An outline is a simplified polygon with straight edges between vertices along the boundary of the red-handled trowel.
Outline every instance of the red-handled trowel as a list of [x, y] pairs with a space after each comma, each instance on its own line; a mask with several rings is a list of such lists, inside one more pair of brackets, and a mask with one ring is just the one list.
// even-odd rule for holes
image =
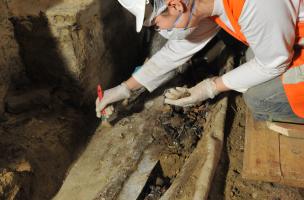
[[[100, 84], [98, 84], [97, 88], [97, 92], [99, 100], [100, 102], [102, 100], [103, 96], [103, 92]], [[102, 117], [103, 117], [107, 114], [106, 113], [104, 108], [101, 112]]]
[[[101, 112], [101, 114], [102, 126], [111, 127], [110, 123], [107, 120], [107, 114], [105, 109], [104, 108]], [[101, 101], [103, 98], [103, 92], [102, 88], [100, 84], [98, 84], [97, 89], [97, 93], [99, 101]]]

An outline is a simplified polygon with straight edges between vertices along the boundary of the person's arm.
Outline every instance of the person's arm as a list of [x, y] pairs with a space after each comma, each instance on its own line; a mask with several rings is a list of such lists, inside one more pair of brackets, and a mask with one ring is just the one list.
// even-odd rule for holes
[[212, 98], [219, 93], [224, 91], [233, 90], [244, 92], [249, 88], [269, 80], [278, 76], [284, 72], [292, 60], [293, 54], [293, 48], [295, 35], [294, 26], [297, 16], [297, 11], [293, 9], [294, 7], [290, 1], [286, 0], [278, 2], [275, 0], [270, 0], [266, 2], [258, 1], [246, 1], [245, 6], [239, 21], [243, 32], [256, 57], [220, 77], [213, 79], [207, 79], [199, 83], [195, 86], [191, 88], [177, 88], [169, 90], [165, 95], [165, 102], [169, 104], [185, 107], [194, 105], [209, 98]]
[[201, 49], [215, 36], [219, 29], [215, 23], [209, 19], [206, 19], [201, 22], [199, 27], [195, 29], [193, 33], [186, 39], [182, 40], [169, 40], [163, 48], [154, 55], [148, 61], [144, 63], [142, 67], [136, 72], [126, 81], [119, 85], [113, 88], [109, 89], [105, 91], [103, 99], [100, 101], [96, 98], [96, 111], [97, 117], [101, 117], [100, 115], [100, 111], [110, 104], [130, 97], [132, 91], [144, 87], [151, 92], [159, 86], [167, 81], [173, 77], [175, 73], [173, 70], [183, 64], [188, 60], [197, 52]]
[[293, 9], [298, 6], [293, 4], [294, 2], [286, 0], [278, 1], [275, 0], [261, 1], [254, 0], [256, 1], [246, 1], [241, 15], [239, 21], [239, 23], [250, 47], [253, 51], [255, 57], [242, 65], [227, 73], [222, 77], [223, 83], [229, 88], [240, 92], [244, 92], [249, 88], [272, 79], [284, 73], [292, 60], [293, 54], [293, 48], [295, 36], [295, 23], [297, 19], [297, 9]]
[[189, 60], [194, 54], [200, 50], [215, 36], [219, 29], [215, 23], [209, 19], [205, 19], [200, 22], [200, 24], [188, 38], [183, 40], [170, 40], [166, 43], [164, 47], [154, 55], [135, 73], [132, 76], [126, 83], [132, 88], [141, 85], [151, 92], [164, 83], [173, 77], [174, 73], [173, 70], [180, 66]]
[[174, 40], [168, 41], [164, 47], [158, 52], [140, 68], [137, 73], [133, 74], [129, 79], [125, 81], [126, 84], [130, 90], [136, 90], [142, 87], [146, 87], [149, 91], [153, 91], [157, 87], [168, 80], [175, 74], [171, 71], [183, 64], [188, 60], [197, 52], [203, 48], [216, 34], [218, 32], [219, 28], [214, 22], [209, 19], [204, 19], [199, 23], [199, 27], [185, 40]]

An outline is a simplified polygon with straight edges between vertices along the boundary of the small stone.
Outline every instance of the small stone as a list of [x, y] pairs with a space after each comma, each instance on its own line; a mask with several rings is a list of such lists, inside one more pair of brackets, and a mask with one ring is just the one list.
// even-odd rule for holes
[[125, 137], [125, 134], [124, 133], [120, 133], [119, 137], [122, 139], [126, 138]]
[[20, 162], [16, 167], [16, 171], [19, 172], [31, 172], [32, 170], [32, 168], [29, 162], [24, 160]]
[[162, 179], [159, 177], [157, 177], [156, 181], [156, 185], [159, 186], [163, 186], [164, 182], [163, 179]]
[[265, 183], [264, 186], [265, 189], [268, 190], [273, 190], [274, 188], [274, 184], [272, 183]]
[[246, 126], [245, 122], [246, 124], [245, 120], [240, 120], [239, 125], [239, 127], [245, 127]]
[[181, 117], [175, 116], [170, 119], [170, 124], [171, 122], [172, 127], [181, 127], [183, 123], [183, 119]]
[[257, 199], [258, 195], [255, 191], [253, 194], [252, 192], [252, 197], [253, 199]]
[[172, 107], [166, 104], [165, 104], [162, 109], [163, 114], [164, 113], [167, 113], [172, 112]]
[[144, 106], [146, 109], [150, 109], [154, 104], [155, 103], [151, 100], [152, 101], [147, 101], [144, 105]]
[[56, 15], [55, 17], [54, 15], [54, 19], [57, 23], [61, 23], [65, 21], [65, 17], [64, 16]]
[[124, 126], [130, 123], [132, 121], [128, 118], [125, 118], [121, 120], [120, 123], [121, 126]]

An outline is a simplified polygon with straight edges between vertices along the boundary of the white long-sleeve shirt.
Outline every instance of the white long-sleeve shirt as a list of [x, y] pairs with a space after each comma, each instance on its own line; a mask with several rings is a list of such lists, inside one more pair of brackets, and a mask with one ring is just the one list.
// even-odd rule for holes
[[[297, 21], [304, 21], [304, 0], [251, 0], [245, 2], [241, 15], [238, 22], [241, 27], [241, 31], [245, 36], [250, 47], [253, 51], [255, 57], [237, 68], [223, 75], [222, 79], [225, 85], [229, 88], [237, 91], [244, 92], [249, 88], [264, 82], [278, 76], [284, 72], [291, 62], [293, 55], [293, 49], [295, 37], [295, 26]], [[194, 54], [201, 49], [214, 37], [218, 30], [218, 26], [209, 19], [203, 19], [196, 30], [186, 40], [171, 40], [145, 64], [138, 72], [133, 75], [135, 79], [150, 91], [152, 91], [171, 76], [171, 71], [187, 61]], [[222, 0], [215, 0], [213, 15], [217, 15], [231, 30], [234, 30], [229, 21], [225, 13]]]

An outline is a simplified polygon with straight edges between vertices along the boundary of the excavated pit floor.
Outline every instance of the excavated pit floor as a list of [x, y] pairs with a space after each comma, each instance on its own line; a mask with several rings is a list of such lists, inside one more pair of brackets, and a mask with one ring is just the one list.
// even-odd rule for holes
[[[203, 133], [203, 126], [208, 110], [208, 103], [187, 111], [163, 105], [163, 99], [162, 95], [154, 97], [149, 95], [143, 103], [141, 112], [132, 113], [117, 121], [114, 127], [109, 127], [100, 125], [91, 140], [86, 150], [75, 163], [69, 172], [67, 178], [55, 199], [62, 200], [69, 198], [76, 199], [134, 199], [157, 200], [163, 195], [180, 171], [185, 161], [194, 149], [199, 139]], [[141, 175], [144, 180], [137, 183], [139, 189], [135, 190], [131, 186], [125, 189], [127, 184], [133, 184], [132, 180], [126, 181], [133, 172], [137, 170], [141, 170], [142, 157], [147, 157], [146, 154], [150, 157], [143, 168], [147, 171], [145, 174]]]
[[214, 182], [209, 195], [209, 199], [215, 200], [222, 199], [244, 200], [245, 199], [272, 200], [304, 200], [304, 189], [292, 187], [284, 185], [259, 181], [244, 180], [242, 177], [243, 157], [244, 151], [246, 108], [244, 101], [241, 95], [234, 93], [231, 98], [231, 102], [228, 108], [229, 117], [226, 122], [225, 139], [224, 147], [219, 165], [215, 174]]
[[65, 176], [66, 172], [80, 150], [84, 147], [89, 136], [94, 126], [87, 113], [82, 112], [80, 107], [73, 106], [73, 100], [68, 93], [57, 88], [27, 86], [23, 86], [10, 91], [6, 101], [6, 108], [5, 119], [2, 119], [0, 126], [0, 199], [40, 200], [45, 199], [51, 199], [60, 187]]
[[[110, 199], [117, 197], [130, 172], [136, 168], [144, 148], [149, 146], [151, 159], [148, 165], [155, 165], [154, 169], [149, 168], [145, 174], [150, 174], [145, 185], [140, 190], [139, 200], [157, 200], [163, 195], [179, 173], [182, 167], [204, 132], [205, 115], [210, 111], [206, 105], [192, 109], [186, 112], [168, 107], [163, 107], [161, 99], [145, 102], [142, 106], [123, 116], [117, 122], [116, 128], [107, 131], [105, 136], [103, 130], [95, 128], [99, 125], [94, 113], [94, 108], [87, 108], [79, 107], [72, 93], [61, 89], [48, 86], [37, 87], [30, 84], [26, 86], [21, 83], [22, 87], [12, 88], [7, 98], [5, 117], [0, 119], [0, 199], [31, 200], [48, 200], [53, 198], [61, 188], [63, 183], [69, 181], [71, 185], [77, 185], [87, 180], [87, 189], [82, 199], [92, 199], [93, 191], [98, 191], [99, 198], [104, 195]], [[229, 107], [225, 131], [226, 137], [225, 144], [221, 159], [209, 197], [213, 200], [224, 199], [234, 199], [238, 200], [249, 199], [290, 200], [299, 200], [304, 199], [304, 190], [275, 184], [244, 180], [241, 175], [244, 144], [245, 106], [241, 96], [232, 97]], [[103, 151], [104, 158], [98, 157], [99, 161], [106, 160], [107, 166], [97, 166], [91, 175], [98, 175], [100, 168], [104, 167], [104, 176], [99, 177], [100, 183], [92, 183], [89, 177], [82, 168], [70, 170], [85, 149], [89, 148], [92, 142], [101, 142], [98, 149], [91, 148], [91, 153]], [[92, 186], [99, 187], [113, 173], [120, 175], [113, 179], [113, 184], [101, 191]], [[65, 196], [57, 196], [56, 198], [65, 200], [82, 195], [80, 191], [86, 188], [80, 188]], [[128, 151], [137, 149], [139, 153], [126, 155]], [[195, 77], [195, 81], [202, 80], [196, 73], [189, 73]], [[75, 173], [75, 178], [69, 179], [65, 177], [70, 173]], [[125, 168], [121, 171], [111, 167], [121, 165]], [[88, 160], [88, 168], [91, 163], [97, 163], [91, 155], [92, 160]], [[151, 109], [152, 106], [157, 107], [152, 113]], [[124, 160], [114, 159], [117, 157], [124, 158]], [[136, 144], [134, 138], [138, 139]], [[91, 158], [88, 156], [83, 159]]]
[[[61, 186], [70, 167], [88, 141], [88, 136], [94, 132], [94, 123], [88, 121], [93, 118], [88, 117], [87, 113], [81, 112], [81, 108], [75, 107], [68, 97], [68, 93], [52, 88], [40, 88], [39, 91], [49, 92], [49, 99], [42, 102], [30, 109], [17, 114], [9, 113], [5, 114], [8, 120], [1, 122], [0, 135], [1, 139], [0, 144], [0, 194], [2, 199], [31, 199], [35, 200], [52, 199]], [[189, 137], [183, 137], [187, 132], [182, 132], [187, 124], [199, 110], [190, 110], [186, 116], [182, 111], [170, 108], [158, 106], [159, 101], [154, 102], [148, 101], [143, 112], [128, 116], [122, 119], [117, 123], [121, 131], [112, 133], [111, 137], [112, 145], [116, 145], [115, 141], [130, 137], [131, 141], [133, 136], [127, 132], [135, 126], [139, 128], [144, 128], [144, 135], [136, 135], [142, 138], [143, 143], [138, 143], [136, 147], [142, 148], [146, 145], [156, 145], [161, 148], [154, 149], [153, 155], [159, 155], [162, 151], [160, 162], [152, 174], [139, 199], [152, 200], [158, 199], [167, 189], [178, 173], [185, 160], [193, 149], [197, 140], [200, 136], [199, 132], [202, 127], [197, 127]], [[282, 185], [245, 180], [241, 178], [242, 159], [244, 144], [245, 105], [241, 97], [237, 96], [231, 103], [226, 128], [227, 139], [222, 157], [209, 198], [210, 199], [256, 199], [287, 200], [292, 199], [299, 200], [304, 198], [303, 190]], [[105, 153], [113, 164], [118, 165], [121, 161], [115, 160], [111, 152]], [[127, 147], [123, 146], [117, 149], [116, 154], [125, 153]], [[161, 108], [153, 112], [149, 110], [152, 105]], [[137, 161], [132, 159], [133, 155], [129, 155], [129, 164]], [[122, 188], [108, 188], [108, 191], [118, 191]], [[205, 109], [201, 109], [200, 117], [205, 114]], [[198, 120], [205, 121], [203, 117]], [[33, 92], [33, 87], [28, 89]], [[100, 146], [101, 151], [105, 146]], [[115, 180], [123, 182], [126, 180]]]

